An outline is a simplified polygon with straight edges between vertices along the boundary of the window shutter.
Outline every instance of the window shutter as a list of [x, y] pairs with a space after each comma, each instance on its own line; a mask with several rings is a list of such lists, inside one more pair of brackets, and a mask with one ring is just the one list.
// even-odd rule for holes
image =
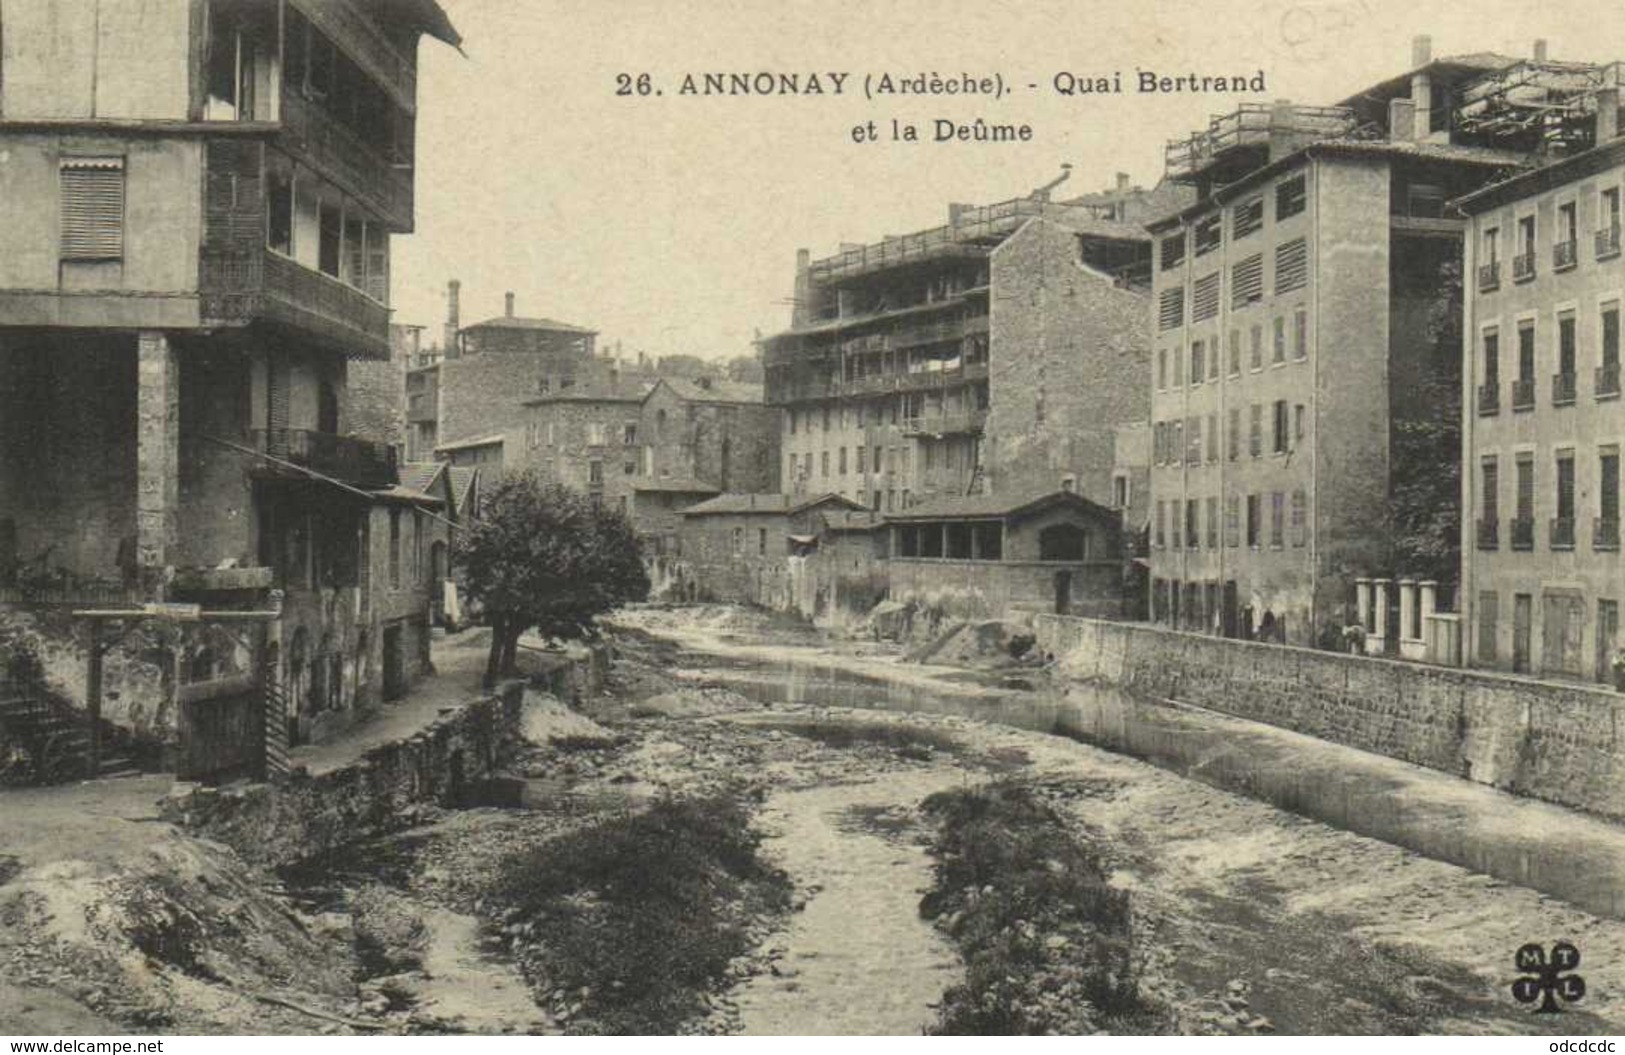
[[77, 157], [61, 159], [60, 165], [61, 221], [61, 255], [62, 259], [91, 260], [120, 259], [123, 254], [125, 187], [124, 159], [120, 157]]
[[1279, 294], [1302, 288], [1307, 284], [1307, 249], [1305, 239], [1299, 238], [1276, 247], [1275, 255], [1275, 292]]

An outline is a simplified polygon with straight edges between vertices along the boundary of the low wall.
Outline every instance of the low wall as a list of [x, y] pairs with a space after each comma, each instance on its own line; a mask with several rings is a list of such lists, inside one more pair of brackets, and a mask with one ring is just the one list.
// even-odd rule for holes
[[1593, 687], [1510, 678], [1493, 673], [1409, 664], [1379, 659], [1197, 635], [1141, 625], [1038, 614], [1032, 619], [1039, 649], [1056, 657], [1061, 673], [1270, 724], [1460, 776], [1501, 789], [1617, 818], [1625, 817], [1625, 737], [1619, 729], [1625, 714], [1625, 696]]
[[445, 805], [457, 804], [471, 784], [491, 777], [519, 736], [525, 683], [511, 682], [495, 694], [476, 699], [438, 719], [410, 737], [373, 748], [354, 763], [312, 777], [299, 769], [282, 783], [238, 785], [225, 788], [192, 787], [171, 796], [163, 805], [163, 816], [205, 837], [227, 844], [251, 861], [276, 868], [315, 857], [351, 842], [410, 824], [410, 805], [429, 802]]
[[1120, 615], [1122, 608], [1122, 566], [1116, 562], [975, 561], [932, 558], [893, 558], [889, 562], [891, 600], [931, 602], [935, 597], [958, 598], [948, 613], [961, 618], [1002, 618], [1012, 609], [1054, 612], [1056, 603], [1056, 573], [1070, 573], [1068, 605], [1077, 614], [1102, 618]]

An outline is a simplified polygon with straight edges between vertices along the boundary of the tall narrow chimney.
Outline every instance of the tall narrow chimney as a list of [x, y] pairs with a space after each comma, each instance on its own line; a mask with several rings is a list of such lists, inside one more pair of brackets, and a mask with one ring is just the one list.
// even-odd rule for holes
[[453, 278], [447, 283], [447, 315], [443, 336], [442, 355], [449, 358], [457, 357], [458, 351], [458, 336], [460, 328], [460, 280]]
[[1545, 62], [1548, 57], [1548, 42], [1543, 38], [1535, 40], [1533, 46], [1533, 59], [1538, 62]]
[[515, 294], [510, 291], [505, 294], [505, 316], [511, 319], [514, 315], [515, 299]]
[[1125, 172], [1115, 172], [1115, 190], [1120, 191], [1125, 191], [1129, 188], [1130, 180], [1130, 174]]
[[1431, 37], [1427, 35], [1418, 35], [1413, 37], [1412, 46], [1412, 60], [1411, 64], [1413, 68], [1425, 66], [1431, 61]]
[[810, 321], [811, 315], [810, 300], [812, 293], [810, 273], [810, 251], [805, 248], [798, 248], [796, 255], [796, 272], [793, 290], [792, 316], [791, 321], [792, 328], [804, 326]]

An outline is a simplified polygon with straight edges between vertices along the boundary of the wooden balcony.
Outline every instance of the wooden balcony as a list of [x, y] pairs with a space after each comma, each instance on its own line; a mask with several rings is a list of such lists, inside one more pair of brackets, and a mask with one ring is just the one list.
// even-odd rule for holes
[[1044, 203], [1030, 198], [1022, 198], [987, 206], [970, 208], [958, 213], [951, 224], [846, 250], [834, 256], [813, 261], [809, 272], [815, 281], [826, 282], [950, 255], [981, 256], [988, 244], [995, 243], [1012, 233], [1030, 218], [1042, 215]]
[[377, 81], [398, 105], [410, 112], [415, 110], [416, 86], [415, 54], [403, 53], [391, 43], [381, 28], [346, 0], [291, 0], [292, 4], [318, 29], [342, 48], [351, 58]]
[[[352, 437], [306, 430], [281, 428], [254, 430], [255, 450], [284, 463], [309, 469], [361, 488], [387, 488], [399, 480], [394, 449], [388, 445]], [[264, 470], [268, 475], [299, 475], [296, 470], [267, 461]]]
[[903, 421], [901, 432], [905, 436], [942, 437], [956, 435], [978, 435], [983, 432], [988, 412], [985, 408], [966, 412], [952, 413], [936, 416], [910, 418]]
[[203, 318], [208, 325], [235, 326], [261, 321], [292, 328], [312, 343], [348, 357], [386, 360], [390, 357], [388, 308], [347, 284], [268, 249], [205, 249], [200, 258], [200, 284]]
[[1207, 129], [1168, 143], [1165, 150], [1166, 176], [1175, 181], [1192, 179], [1233, 152], [1247, 147], [1268, 147], [1272, 133], [1289, 136], [1295, 142], [1308, 143], [1316, 140], [1351, 135], [1357, 123], [1352, 110], [1340, 107], [1302, 106], [1273, 106], [1269, 104], [1243, 104], [1233, 111], [1212, 118]]
[[279, 145], [367, 205], [398, 233], [411, 232], [413, 225], [414, 192], [412, 167], [396, 165], [325, 111], [319, 103], [305, 98], [291, 87], [282, 93], [282, 128]]

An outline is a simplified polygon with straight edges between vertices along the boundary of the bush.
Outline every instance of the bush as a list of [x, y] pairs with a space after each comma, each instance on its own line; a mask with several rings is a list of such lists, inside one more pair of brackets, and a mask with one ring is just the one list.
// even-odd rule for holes
[[721, 796], [702, 799], [663, 799], [644, 813], [610, 818], [505, 860], [490, 899], [505, 910], [502, 916], [536, 939], [521, 949], [520, 962], [540, 999], [567, 1015], [571, 1032], [621, 1034], [667, 1034], [706, 1010], [705, 993], [720, 988], [732, 960], [748, 952], [754, 942], [753, 922], [788, 909], [791, 887], [787, 877], [758, 857], [759, 836], [749, 828], [750, 812], [738, 800]]
[[956, 941], [966, 962], [966, 980], [945, 992], [935, 1034], [1006, 1035], [1080, 1034], [1104, 1030], [1139, 1033], [1155, 1027], [1156, 1013], [1139, 995], [1131, 964], [1131, 918], [1128, 894], [1109, 886], [1099, 855], [1025, 784], [1003, 781], [981, 788], [941, 792], [926, 799], [923, 809], [940, 824], [931, 852], [936, 858], [934, 886], [921, 901], [922, 916], [936, 920]]

